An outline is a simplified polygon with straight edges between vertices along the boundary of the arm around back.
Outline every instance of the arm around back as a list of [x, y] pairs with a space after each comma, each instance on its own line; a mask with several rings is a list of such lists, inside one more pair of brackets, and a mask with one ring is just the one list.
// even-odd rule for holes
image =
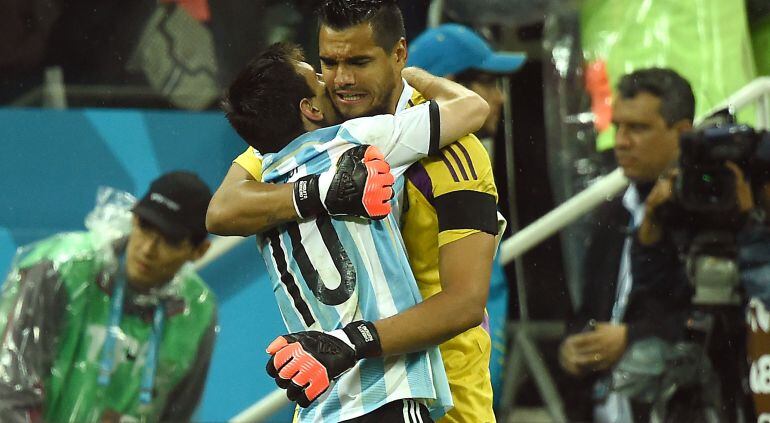
[[402, 354], [421, 350], [444, 342], [482, 323], [488, 291], [496, 245], [495, 237], [489, 233], [479, 232], [440, 247], [439, 267], [442, 291], [434, 295], [406, 311], [374, 323], [380, 337], [383, 355]]
[[247, 171], [237, 163], [233, 163], [224, 179], [214, 194], [209, 206], [206, 217], [207, 230], [213, 234], [249, 236], [269, 229], [276, 225], [291, 221], [295, 221], [299, 218], [295, 209], [293, 201], [293, 184], [269, 184], [258, 181]]
[[402, 75], [407, 82], [425, 97], [437, 103], [439, 108], [440, 122], [440, 131], [439, 146], [443, 147], [466, 135], [474, 132], [482, 127], [489, 113], [489, 106], [483, 98], [473, 91], [457, 83], [447, 79], [434, 76], [419, 68], [409, 67], [402, 70]]

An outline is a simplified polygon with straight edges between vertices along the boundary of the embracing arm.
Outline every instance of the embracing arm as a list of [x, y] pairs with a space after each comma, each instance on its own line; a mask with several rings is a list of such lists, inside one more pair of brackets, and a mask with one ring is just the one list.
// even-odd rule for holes
[[401, 354], [422, 350], [442, 343], [471, 328], [482, 323], [488, 292], [496, 244], [494, 236], [487, 233], [479, 232], [443, 246], [439, 249], [439, 266], [442, 291], [407, 310], [391, 317], [374, 322], [380, 337], [383, 355]]
[[[330, 333], [311, 331], [299, 332], [278, 337], [268, 346], [267, 351], [271, 356], [268, 361], [267, 371], [280, 387], [286, 389], [288, 398], [302, 407], [307, 407], [328, 389], [331, 381], [339, 377], [360, 359], [399, 354], [422, 350], [441, 343], [481, 323], [488, 291], [492, 262], [496, 244], [494, 236], [486, 233], [476, 233], [444, 246], [440, 249], [440, 268], [443, 291], [399, 314], [374, 322], [356, 321]], [[468, 260], [468, 251], [473, 251], [474, 260]]]
[[215, 193], [209, 205], [206, 217], [206, 225], [209, 232], [220, 235], [235, 235], [248, 236], [259, 233], [279, 224], [299, 219], [293, 203], [293, 184], [269, 184], [258, 181], [247, 171], [237, 163], [233, 163], [224, 179]]
[[427, 156], [439, 156], [441, 148], [453, 143], [479, 129], [485, 121], [490, 109], [486, 101], [474, 92], [450, 80], [434, 76], [418, 68], [407, 68], [402, 71], [403, 78], [412, 85], [429, 101], [404, 110], [392, 115], [383, 115], [354, 119], [341, 125], [361, 142], [376, 146], [384, 155], [396, 176], [405, 170], [407, 166]]
[[[372, 219], [383, 219], [390, 211], [391, 186], [394, 180], [389, 167], [377, 149], [361, 148], [348, 150], [336, 165], [317, 175], [304, 176], [291, 183], [264, 183], [255, 179], [252, 173], [235, 161], [209, 203], [206, 219], [207, 230], [215, 234], [248, 236], [262, 232], [282, 223], [291, 222], [322, 214], [355, 216]], [[344, 190], [337, 190], [344, 185]], [[256, 164], [261, 167], [261, 161]]]
[[402, 70], [402, 75], [406, 81], [426, 98], [432, 100], [437, 104], [440, 117], [440, 128], [439, 147], [443, 147], [470, 133], [474, 132], [481, 128], [489, 113], [489, 106], [483, 98], [473, 91], [457, 83], [447, 79], [434, 76], [419, 68], [409, 67]]

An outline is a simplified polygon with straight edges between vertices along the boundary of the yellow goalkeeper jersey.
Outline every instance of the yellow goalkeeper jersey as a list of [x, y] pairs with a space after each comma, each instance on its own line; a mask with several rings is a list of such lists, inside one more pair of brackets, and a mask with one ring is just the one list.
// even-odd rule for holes
[[[423, 298], [428, 298], [441, 291], [439, 271], [439, 247], [479, 232], [498, 234], [497, 192], [488, 153], [475, 135], [468, 135], [441, 150], [441, 155], [424, 158], [411, 166], [406, 172], [405, 197], [401, 220], [401, 230], [413, 272]], [[455, 406], [438, 422], [449, 423], [477, 422], [481, 423], [494, 422], [492, 390], [489, 368], [491, 345], [488, 320], [485, 312], [485, 322], [441, 344], [440, 348]], [[416, 91], [410, 104], [418, 104], [425, 101]]]

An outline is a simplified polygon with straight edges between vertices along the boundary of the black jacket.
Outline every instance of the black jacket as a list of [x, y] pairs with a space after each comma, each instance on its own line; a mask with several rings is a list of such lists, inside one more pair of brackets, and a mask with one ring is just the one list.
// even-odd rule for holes
[[591, 228], [583, 264], [583, 275], [582, 304], [578, 309], [576, 313], [567, 323], [567, 333], [570, 335], [581, 331], [590, 319], [594, 319], [598, 321], [609, 321], [616, 298], [617, 282], [623, 246], [631, 217], [623, 205], [621, 196], [608, 202], [603, 204], [594, 214], [591, 221]]
[[[623, 321], [628, 326], [628, 345], [648, 336], [658, 336], [668, 340], [674, 340], [683, 336], [685, 317], [688, 312], [690, 293], [674, 248], [665, 243], [654, 247], [642, 248], [634, 238], [631, 248], [631, 270], [633, 283]], [[622, 203], [622, 195], [599, 207], [593, 215], [590, 234], [584, 258], [583, 273], [584, 281], [582, 303], [577, 312], [567, 323], [567, 336], [580, 332], [591, 318], [599, 322], [609, 321], [617, 296], [617, 285], [623, 248], [626, 236], [634, 236], [631, 229], [631, 216]], [[597, 379], [607, 373], [591, 373], [579, 379], [567, 377], [564, 382], [562, 391], [571, 421], [591, 421], [593, 405], [591, 398], [592, 388]]]
[[[657, 336], [670, 341], [680, 340], [684, 333], [685, 316], [689, 309], [692, 292], [673, 244], [666, 238], [660, 243], [650, 247], [644, 247], [639, 244], [630, 227], [631, 216], [622, 203], [622, 197], [618, 197], [601, 206], [596, 212], [584, 262], [584, 281], [582, 306], [566, 327], [569, 335], [582, 331], [589, 319], [594, 319], [600, 322], [609, 320], [617, 297], [617, 284], [623, 245], [627, 235], [634, 236], [631, 248], [631, 271], [633, 283], [623, 321], [628, 327], [628, 344], [649, 336]], [[641, 187], [640, 194], [646, 197], [648, 191]]]

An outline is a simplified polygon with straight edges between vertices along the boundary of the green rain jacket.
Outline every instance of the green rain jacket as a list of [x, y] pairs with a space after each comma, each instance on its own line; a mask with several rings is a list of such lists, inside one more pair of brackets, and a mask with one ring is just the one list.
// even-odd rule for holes
[[[217, 313], [214, 295], [190, 266], [183, 267], [167, 285], [153, 295], [139, 295], [126, 287], [119, 327], [115, 339], [108, 381], [99, 384], [98, 377], [104, 355], [102, 351], [110, 324], [111, 300], [117, 278], [122, 248], [98, 248], [99, 242], [90, 231], [60, 234], [22, 249], [4, 285], [0, 305], [0, 420], [7, 423], [34, 421], [83, 423], [105, 421], [126, 422], [189, 421], [201, 397], [215, 339]], [[155, 310], [159, 302], [165, 309], [151, 399], [142, 403], [139, 399], [143, 373], [148, 361]]]

